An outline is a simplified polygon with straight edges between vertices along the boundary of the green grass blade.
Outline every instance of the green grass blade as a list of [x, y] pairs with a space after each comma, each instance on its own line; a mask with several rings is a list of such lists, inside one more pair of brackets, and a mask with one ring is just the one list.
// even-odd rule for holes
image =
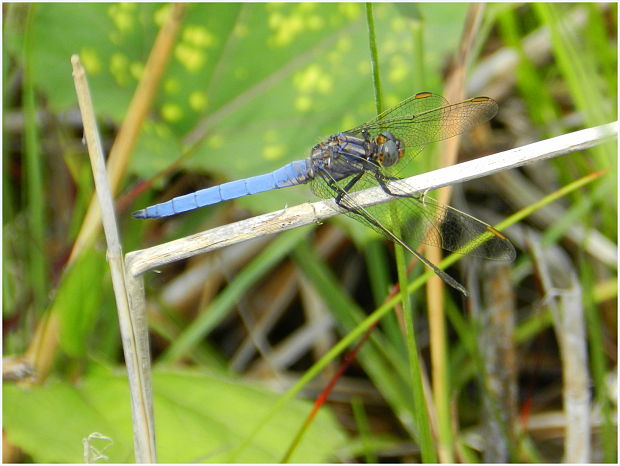
[[[401, 298], [406, 337], [410, 377], [410, 384], [413, 400], [414, 410], [412, 414], [414, 420], [419, 434], [418, 440], [421, 451], [422, 460], [426, 463], [437, 463], [437, 458], [430, 423], [423, 387], [420, 360], [421, 357], [419, 353], [415, 335], [412, 309], [410, 303], [410, 297], [408, 293], [401, 293]], [[406, 290], [408, 287], [407, 268], [404, 249], [400, 245], [395, 244], [395, 252], [399, 282], [401, 290]]]
[[361, 441], [365, 460], [367, 464], [373, 464], [378, 463], [378, 459], [372, 448], [370, 441], [371, 436], [370, 425], [367, 415], [364, 409], [363, 401], [359, 397], [355, 397], [351, 401], [352, 410]]
[[[366, 243], [363, 251], [365, 258], [366, 269], [368, 274], [375, 305], [380, 306], [385, 300], [392, 283], [389, 272], [388, 259], [384, 242], [377, 240], [373, 240]], [[403, 347], [402, 333], [395, 315], [392, 313], [386, 316], [381, 323], [381, 327], [389, 341], [397, 348]]]
[[[25, 35], [24, 46], [24, 81], [23, 94], [25, 121], [24, 144], [26, 174], [25, 185], [27, 190], [28, 208], [27, 212], [30, 238], [24, 240], [30, 241], [29, 270], [29, 279], [33, 288], [35, 309], [42, 311], [46, 306], [48, 285], [46, 275], [47, 266], [46, 262], [45, 245], [45, 199], [38, 131], [36, 116], [36, 108], [32, 61], [32, 53], [31, 34], [27, 31]], [[28, 10], [28, 24], [31, 24], [34, 10], [38, 7], [32, 4]]]
[[[551, 33], [551, 43], [560, 71], [565, 79], [578, 110], [583, 111], [585, 118], [584, 126], [594, 126], [610, 122], [617, 118], [616, 114], [615, 99], [609, 99], [605, 94], [605, 84], [597, 73], [598, 64], [594, 62], [594, 56], [586, 47], [588, 46], [568, 21], [568, 13], [570, 9], [565, 5], [546, 3], [533, 3], [534, 10], [543, 23], [548, 26]], [[611, 151], [609, 145], [592, 148], [600, 168], [617, 166], [617, 158], [615, 152]]]
[[544, 124], [547, 122], [557, 120], [559, 112], [555, 102], [550, 94], [545, 91], [544, 77], [539, 75], [541, 72], [528, 57], [523, 47], [523, 38], [520, 31], [518, 30], [519, 16], [515, 8], [502, 11], [498, 16], [498, 23], [500, 32], [505, 43], [517, 51], [519, 58], [519, 65], [517, 68], [517, 84], [520, 94], [527, 104], [528, 108], [528, 112], [535, 124]]
[[370, 53], [370, 59], [372, 67], [373, 84], [375, 93], [376, 112], [379, 114], [383, 111], [383, 102], [378, 53], [377, 49], [375, 31], [375, 26], [372, 3], [366, 3], [366, 13], [368, 29]]

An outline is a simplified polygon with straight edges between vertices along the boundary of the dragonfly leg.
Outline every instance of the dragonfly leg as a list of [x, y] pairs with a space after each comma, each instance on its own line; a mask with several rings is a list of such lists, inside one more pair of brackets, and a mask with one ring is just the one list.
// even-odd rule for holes
[[331, 188], [335, 190], [338, 194], [335, 199], [336, 204], [344, 208], [347, 208], [341, 202], [343, 197], [348, 194], [349, 190], [360, 180], [364, 173], [361, 172], [355, 176], [349, 181], [345, 187], [341, 188], [334, 186], [334, 182], [331, 178], [328, 182]]
[[374, 173], [375, 178], [382, 189], [385, 193], [391, 196], [407, 198], [417, 198], [417, 195], [405, 194], [400, 194], [389, 189], [387, 185], [386, 181], [396, 181], [401, 180], [401, 178], [392, 176], [386, 176], [378, 172]]

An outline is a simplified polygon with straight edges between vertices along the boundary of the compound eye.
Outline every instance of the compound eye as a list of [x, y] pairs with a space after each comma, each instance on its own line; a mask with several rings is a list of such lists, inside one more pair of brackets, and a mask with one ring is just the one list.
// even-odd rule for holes
[[396, 164], [399, 160], [398, 158], [394, 157], [394, 155], [393, 153], [389, 153], [384, 156], [384, 166], [389, 167], [390, 167]]

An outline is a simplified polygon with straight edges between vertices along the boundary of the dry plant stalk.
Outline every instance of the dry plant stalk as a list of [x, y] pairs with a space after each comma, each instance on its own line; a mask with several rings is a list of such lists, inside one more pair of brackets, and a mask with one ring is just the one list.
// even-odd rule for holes
[[114, 209], [114, 204], [106, 170], [103, 151], [85, 73], [78, 56], [74, 55], [71, 59], [74, 79], [89, 155], [91, 162], [107, 245], [107, 256], [110, 267], [117, 308], [130, 389], [134, 438], [135, 460], [141, 463], [154, 463], [156, 460], [149, 348], [144, 304], [128, 298], [126, 287], [124, 260]]
[[569, 463], [590, 463], [591, 425], [590, 388], [591, 383], [588, 369], [588, 344], [585, 326], [585, 312], [583, 306], [582, 291], [578, 275], [565, 252], [555, 245], [543, 251], [538, 241], [528, 234], [528, 241], [545, 297], [545, 304], [551, 309], [562, 365], [564, 420], [565, 435], [564, 440], [564, 462]]

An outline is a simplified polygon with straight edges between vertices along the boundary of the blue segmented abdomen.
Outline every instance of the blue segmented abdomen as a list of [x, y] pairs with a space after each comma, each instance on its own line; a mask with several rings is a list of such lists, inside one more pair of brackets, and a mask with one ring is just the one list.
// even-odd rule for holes
[[169, 201], [151, 206], [133, 213], [133, 217], [141, 219], [165, 217], [225, 201], [249, 195], [305, 183], [310, 180], [310, 160], [299, 160], [290, 163], [270, 173], [230, 182], [174, 198]]

